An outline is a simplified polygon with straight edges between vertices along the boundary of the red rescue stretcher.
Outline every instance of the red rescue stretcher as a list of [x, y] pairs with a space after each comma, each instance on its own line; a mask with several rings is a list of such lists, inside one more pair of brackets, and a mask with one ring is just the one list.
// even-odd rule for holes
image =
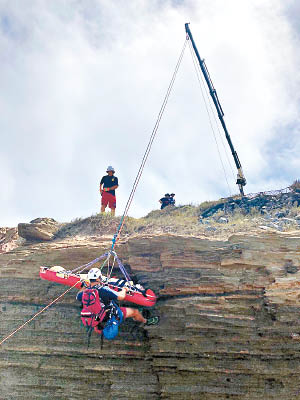
[[[112, 278], [107, 279], [105, 276], [102, 276], [103, 281], [101, 282], [105, 285], [108, 285], [112, 289], [117, 291], [121, 291], [124, 286], [129, 289], [124, 300], [125, 301], [129, 302], [146, 307], [151, 307], [155, 305], [157, 298], [154, 292], [150, 289], [145, 289], [139, 284], [135, 284], [131, 281], [127, 281], [122, 279]], [[78, 274], [69, 272], [62, 267], [58, 266], [51, 267], [41, 266], [39, 275], [42, 279], [61, 284], [68, 286], [73, 286], [74, 284], [76, 288], [80, 289], [83, 283], [90, 284], [86, 274]]]

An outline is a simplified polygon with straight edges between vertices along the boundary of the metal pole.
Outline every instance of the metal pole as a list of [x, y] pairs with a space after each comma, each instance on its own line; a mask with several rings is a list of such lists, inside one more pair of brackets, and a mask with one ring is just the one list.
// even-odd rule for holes
[[198, 60], [199, 64], [205, 80], [209, 89], [210, 94], [217, 111], [217, 113], [224, 131], [225, 132], [225, 136], [229, 145], [238, 173], [237, 174], [237, 179], [236, 184], [238, 185], [241, 195], [244, 196], [244, 192], [243, 188], [246, 184], [246, 180], [242, 170], [242, 167], [237, 154], [235, 150], [229, 134], [224, 120], [224, 113], [220, 104], [216, 90], [214, 87], [207, 68], [204, 59], [201, 59], [188, 24], [189, 23], [185, 23], [185, 28], [187, 36], [187, 39], [190, 39], [196, 56]]

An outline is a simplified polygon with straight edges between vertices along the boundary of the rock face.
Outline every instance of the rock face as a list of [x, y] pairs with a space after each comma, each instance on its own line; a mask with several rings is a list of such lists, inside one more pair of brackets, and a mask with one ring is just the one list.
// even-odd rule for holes
[[28, 223], [18, 223], [18, 235], [30, 241], [48, 241], [52, 240], [59, 227], [59, 225], [54, 219], [50, 218], [38, 218]]
[[19, 243], [18, 242], [19, 237], [18, 236], [17, 229], [15, 228], [0, 228], [0, 253], [6, 253], [4, 252], [10, 251], [17, 247], [18, 247]]
[[[90, 348], [86, 348], [84, 331], [79, 322], [79, 308], [74, 298], [77, 290], [70, 291], [61, 301], [32, 322], [0, 347], [0, 369], [1, 399], [125, 399], [229, 399], [233, 400], [274, 399], [288, 400], [300, 398], [300, 364], [299, 360], [300, 342], [300, 231], [292, 233], [264, 233], [249, 235], [235, 235], [225, 240], [166, 235], [154, 236], [139, 236], [118, 244], [118, 254], [140, 280], [147, 282], [160, 296], [154, 310], [162, 316], [159, 327], [140, 328], [135, 339], [130, 333], [133, 324], [127, 320], [122, 326], [118, 339], [112, 342], [105, 341], [102, 351], [99, 338], [93, 336]], [[111, 241], [81, 240], [69, 240], [27, 245], [0, 256], [0, 338], [5, 336], [64, 291], [66, 287], [40, 280], [38, 274], [40, 265], [62, 265], [70, 269], [88, 262], [109, 248]]]

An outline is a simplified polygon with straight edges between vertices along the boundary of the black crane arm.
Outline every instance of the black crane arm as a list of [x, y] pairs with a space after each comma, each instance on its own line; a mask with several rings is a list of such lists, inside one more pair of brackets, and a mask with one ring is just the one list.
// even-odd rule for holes
[[205, 80], [209, 89], [210, 94], [217, 111], [217, 113], [224, 131], [226, 139], [228, 143], [238, 172], [237, 175], [237, 179], [236, 184], [238, 185], [241, 195], [244, 196], [244, 192], [243, 188], [246, 184], [246, 180], [242, 170], [242, 167], [236, 151], [235, 150], [229, 134], [224, 120], [224, 113], [218, 98], [218, 96], [211, 79], [206, 65], [204, 59], [201, 59], [188, 24], [189, 23], [185, 23], [185, 28], [187, 36], [187, 39], [190, 39], [196, 56], [198, 61]]

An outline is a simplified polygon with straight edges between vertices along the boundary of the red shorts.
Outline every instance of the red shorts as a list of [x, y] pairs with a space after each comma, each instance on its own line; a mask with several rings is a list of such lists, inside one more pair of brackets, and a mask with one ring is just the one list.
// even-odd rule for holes
[[123, 317], [125, 320], [127, 312], [126, 311], [126, 307], [120, 307], [121, 310], [123, 314]]
[[105, 192], [103, 191], [102, 195], [102, 199], [101, 204], [106, 207], [108, 204], [109, 208], [116, 208], [116, 196], [112, 195], [111, 193]]

